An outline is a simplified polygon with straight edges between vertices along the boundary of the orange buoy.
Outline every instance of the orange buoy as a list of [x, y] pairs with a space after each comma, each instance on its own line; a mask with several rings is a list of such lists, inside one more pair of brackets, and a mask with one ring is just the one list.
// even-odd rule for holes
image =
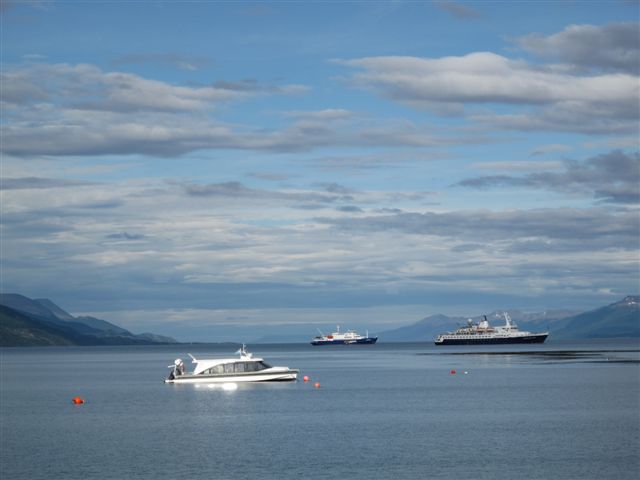
[[308, 382], [310, 380], [308, 376], [304, 376], [303, 379], [304, 382]]
[[453, 369], [450, 371], [451, 375], [455, 375], [456, 374], [456, 370], [454, 369]]
[[73, 404], [80, 405], [85, 403], [83, 399], [81, 397], [77, 396], [72, 399]]
[[314, 385], [315, 388], [320, 388], [320, 383], [318, 382], [317, 381]]

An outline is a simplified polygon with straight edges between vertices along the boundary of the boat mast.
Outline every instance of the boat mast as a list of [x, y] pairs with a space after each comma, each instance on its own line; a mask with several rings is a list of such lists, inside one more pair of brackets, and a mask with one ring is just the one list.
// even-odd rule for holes
[[506, 325], [504, 325], [508, 328], [512, 328], [513, 326], [512, 320], [507, 312], [504, 312], [504, 314]]

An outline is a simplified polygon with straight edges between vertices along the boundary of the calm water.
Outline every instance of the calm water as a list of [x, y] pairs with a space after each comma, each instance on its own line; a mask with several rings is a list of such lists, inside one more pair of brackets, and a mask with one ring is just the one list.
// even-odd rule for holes
[[[41, 348], [1, 349], [1, 479], [395, 479], [636, 479], [640, 473], [640, 348], [638, 341], [498, 347], [436, 347], [430, 344], [380, 344], [373, 346], [330, 347], [253, 345], [249, 349], [273, 364], [299, 368], [312, 382], [240, 385], [233, 392], [208, 386], [166, 385], [162, 381], [175, 357], [225, 355], [236, 349], [226, 346]], [[87, 402], [77, 407], [70, 400], [80, 394]]]

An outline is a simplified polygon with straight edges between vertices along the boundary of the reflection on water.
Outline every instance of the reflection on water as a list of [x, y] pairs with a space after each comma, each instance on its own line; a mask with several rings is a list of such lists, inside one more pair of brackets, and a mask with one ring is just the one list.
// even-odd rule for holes
[[550, 363], [617, 363], [640, 364], [640, 349], [618, 349], [614, 350], [569, 350], [531, 351], [498, 351], [476, 352], [472, 351], [439, 353], [435, 352], [423, 353], [417, 355], [475, 356], [482, 357], [501, 357], [503, 361], [512, 362], [529, 363], [533, 362]]

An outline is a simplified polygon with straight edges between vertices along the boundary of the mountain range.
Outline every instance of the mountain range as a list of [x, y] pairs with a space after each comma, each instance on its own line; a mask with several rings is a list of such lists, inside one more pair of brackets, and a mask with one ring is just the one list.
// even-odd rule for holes
[[[504, 314], [507, 313], [520, 329], [533, 332], [550, 331], [550, 338], [559, 339], [610, 338], [621, 337], [640, 337], [640, 296], [628, 296], [617, 302], [594, 310], [583, 312], [579, 312], [564, 310], [554, 310], [537, 313], [526, 313], [516, 310], [497, 310], [486, 316], [492, 325], [504, 325]], [[468, 321], [469, 317], [450, 317], [438, 314], [429, 316], [413, 324], [395, 329], [384, 331], [378, 334], [380, 341], [427, 341], [432, 341], [437, 334], [454, 330]], [[480, 321], [484, 316], [470, 317], [475, 322]]]
[[104, 320], [88, 316], [73, 316], [48, 299], [33, 299], [17, 294], [0, 294], [0, 346], [38, 346], [61, 345], [135, 345], [166, 344], [179, 343], [172, 338], [150, 333], [134, 334], [123, 328]]
[[[170, 337], [149, 333], [135, 334], [108, 321], [88, 316], [73, 316], [48, 299], [33, 299], [17, 294], [0, 294], [0, 346], [73, 345], [127, 345], [172, 344], [180, 343]], [[550, 331], [550, 339], [574, 339], [628, 337], [640, 337], [640, 296], [628, 296], [617, 302], [594, 310], [584, 312], [553, 310], [536, 313], [526, 313], [516, 310], [497, 310], [486, 316], [492, 325], [504, 324], [504, 314], [508, 313], [520, 329], [534, 332]], [[410, 325], [378, 332], [379, 342], [407, 342], [432, 341], [437, 334], [454, 330], [467, 322], [468, 317], [453, 317], [437, 314], [424, 318]], [[308, 343], [312, 334], [272, 331], [256, 339], [250, 343]], [[248, 338], [248, 332], [239, 330], [239, 338]], [[470, 318], [475, 322], [482, 320], [482, 315]], [[300, 332], [306, 332], [307, 326], [300, 325]]]

